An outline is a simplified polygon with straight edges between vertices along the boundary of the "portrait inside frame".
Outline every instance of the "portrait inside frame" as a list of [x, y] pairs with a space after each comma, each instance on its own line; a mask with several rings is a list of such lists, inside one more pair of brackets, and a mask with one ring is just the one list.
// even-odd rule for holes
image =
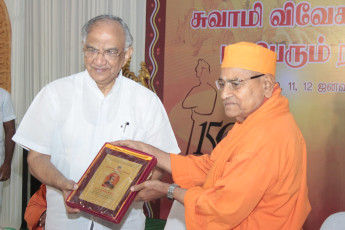
[[127, 210], [134, 199], [137, 192], [131, 192], [129, 187], [147, 180], [158, 160], [152, 155], [130, 148], [113, 145], [109, 143], [105, 143], [95, 158], [81, 178], [78, 183], [78, 189], [70, 193], [66, 201], [67, 205], [73, 208], [77, 208], [85, 212], [117, 224], [120, 223]]

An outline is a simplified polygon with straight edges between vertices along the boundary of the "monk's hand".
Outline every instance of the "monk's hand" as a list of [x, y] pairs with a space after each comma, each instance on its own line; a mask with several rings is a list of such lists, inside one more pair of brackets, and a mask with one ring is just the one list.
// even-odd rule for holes
[[76, 208], [72, 208], [68, 206], [67, 206], [66, 202], [67, 198], [71, 191], [76, 190], [78, 189], [78, 185], [72, 180], [65, 179], [65, 180], [61, 182], [60, 187], [63, 193], [63, 196], [65, 204], [66, 209], [68, 213], [76, 213], [80, 212], [80, 210]]
[[154, 155], [158, 152], [162, 152], [162, 151], [148, 144], [143, 143], [138, 141], [126, 140], [120, 140], [122, 141], [117, 141], [111, 142], [112, 145], [128, 147], [134, 149], [147, 153]]
[[135, 198], [135, 201], [143, 201], [145, 202], [154, 200], [158, 199], [162, 197], [166, 197], [170, 184], [165, 183], [158, 180], [149, 180], [139, 184], [131, 187], [131, 191], [134, 192], [138, 191], [138, 193]]

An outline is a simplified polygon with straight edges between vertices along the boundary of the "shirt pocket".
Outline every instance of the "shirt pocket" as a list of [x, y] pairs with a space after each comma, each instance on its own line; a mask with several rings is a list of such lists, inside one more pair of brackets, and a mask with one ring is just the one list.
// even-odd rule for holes
[[122, 122], [120, 126], [120, 130], [121, 136], [120, 134], [120, 139], [125, 140], [133, 140], [138, 141], [145, 142], [146, 137], [148, 132], [139, 125], [134, 122], [128, 121], [124, 121], [126, 122]]

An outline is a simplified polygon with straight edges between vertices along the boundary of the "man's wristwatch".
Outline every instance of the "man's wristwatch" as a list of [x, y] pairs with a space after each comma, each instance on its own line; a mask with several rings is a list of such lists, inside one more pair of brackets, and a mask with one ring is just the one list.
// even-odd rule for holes
[[176, 184], [171, 184], [169, 187], [167, 194], [167, 198], [170, 200], [174, 200], [173, 195], [173, 193], [176, 188], [176, 187], [180, 187]]

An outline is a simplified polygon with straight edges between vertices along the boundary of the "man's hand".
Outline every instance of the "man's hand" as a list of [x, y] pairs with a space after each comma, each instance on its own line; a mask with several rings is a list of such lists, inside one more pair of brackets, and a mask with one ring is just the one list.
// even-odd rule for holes
[[32, 150], [30, 150], [27, 160], [31, 174], [43, 183], [50, 186], [54, 187], [62, 191], [66, 209], [68, 213], [76, 213], [80, 211], [79, 209], [71, 208], [66, 205], [66, 200], [69, 194], [72, 190], [76, 190], [79, 186], [72, 180], [68, 179], [51, 163], [50, 159], [50, 155], [46, 155]]
[[67, 198], [71, 191], [77, 190], [78, 188], [78, 186], [74, 181], [70, 180], [65, 180], [61, 185], [62, 193], [63, 191], [63, 196], [65, 204], [66, 209], [68, 213], [72, 213], [71, 214], [80, 212], [80, 210], [76, 208], [72, 208], [68, 206], [67, 206], [66, 202]]
[[0, 181], [5, 181], [9, 179], [11, 174], [11, 163], [7, 164], [8, 163], [4, 163], [0, 168]]
[[131, 187], [131, 191], [138, 191], [138, 193], [135, 198], [135, 201], [145, 201], [145, 202], [154, 200], [158, 199], [162, 197], [166, 197], [170, 184], [165, 183], [157, 180], [149, 180], [137, 185]]
[[[146, 201], [144, 202], [150, 201], [161, 198], [162, 197], [166, 197], [170, 186], [170, 184], [166, 183], [156, 180], [149, 180], [140, 184], [133, 186], [130, 188], [132, 192], [137, 191], [138, 191], [138, 193], [135, 198], [135, 201]], [[176, 187], [173, 193], [174, 199], [178, 201], [183, 204], [184, 204], [184, 200], [185, 194], [187, 191], [187, 189], [179, 188], [181, 187]]]
[[0, 181], [5, 181], [9, 179], [11, 174], [11, 165], [15, 144], [12, 138], [15, 132], [15, 121], [13, 120], [9, 120], [11, 121], [3, 122], [3, 124], [5, 135], [5, 158], [3, 164], [0, 168]]

